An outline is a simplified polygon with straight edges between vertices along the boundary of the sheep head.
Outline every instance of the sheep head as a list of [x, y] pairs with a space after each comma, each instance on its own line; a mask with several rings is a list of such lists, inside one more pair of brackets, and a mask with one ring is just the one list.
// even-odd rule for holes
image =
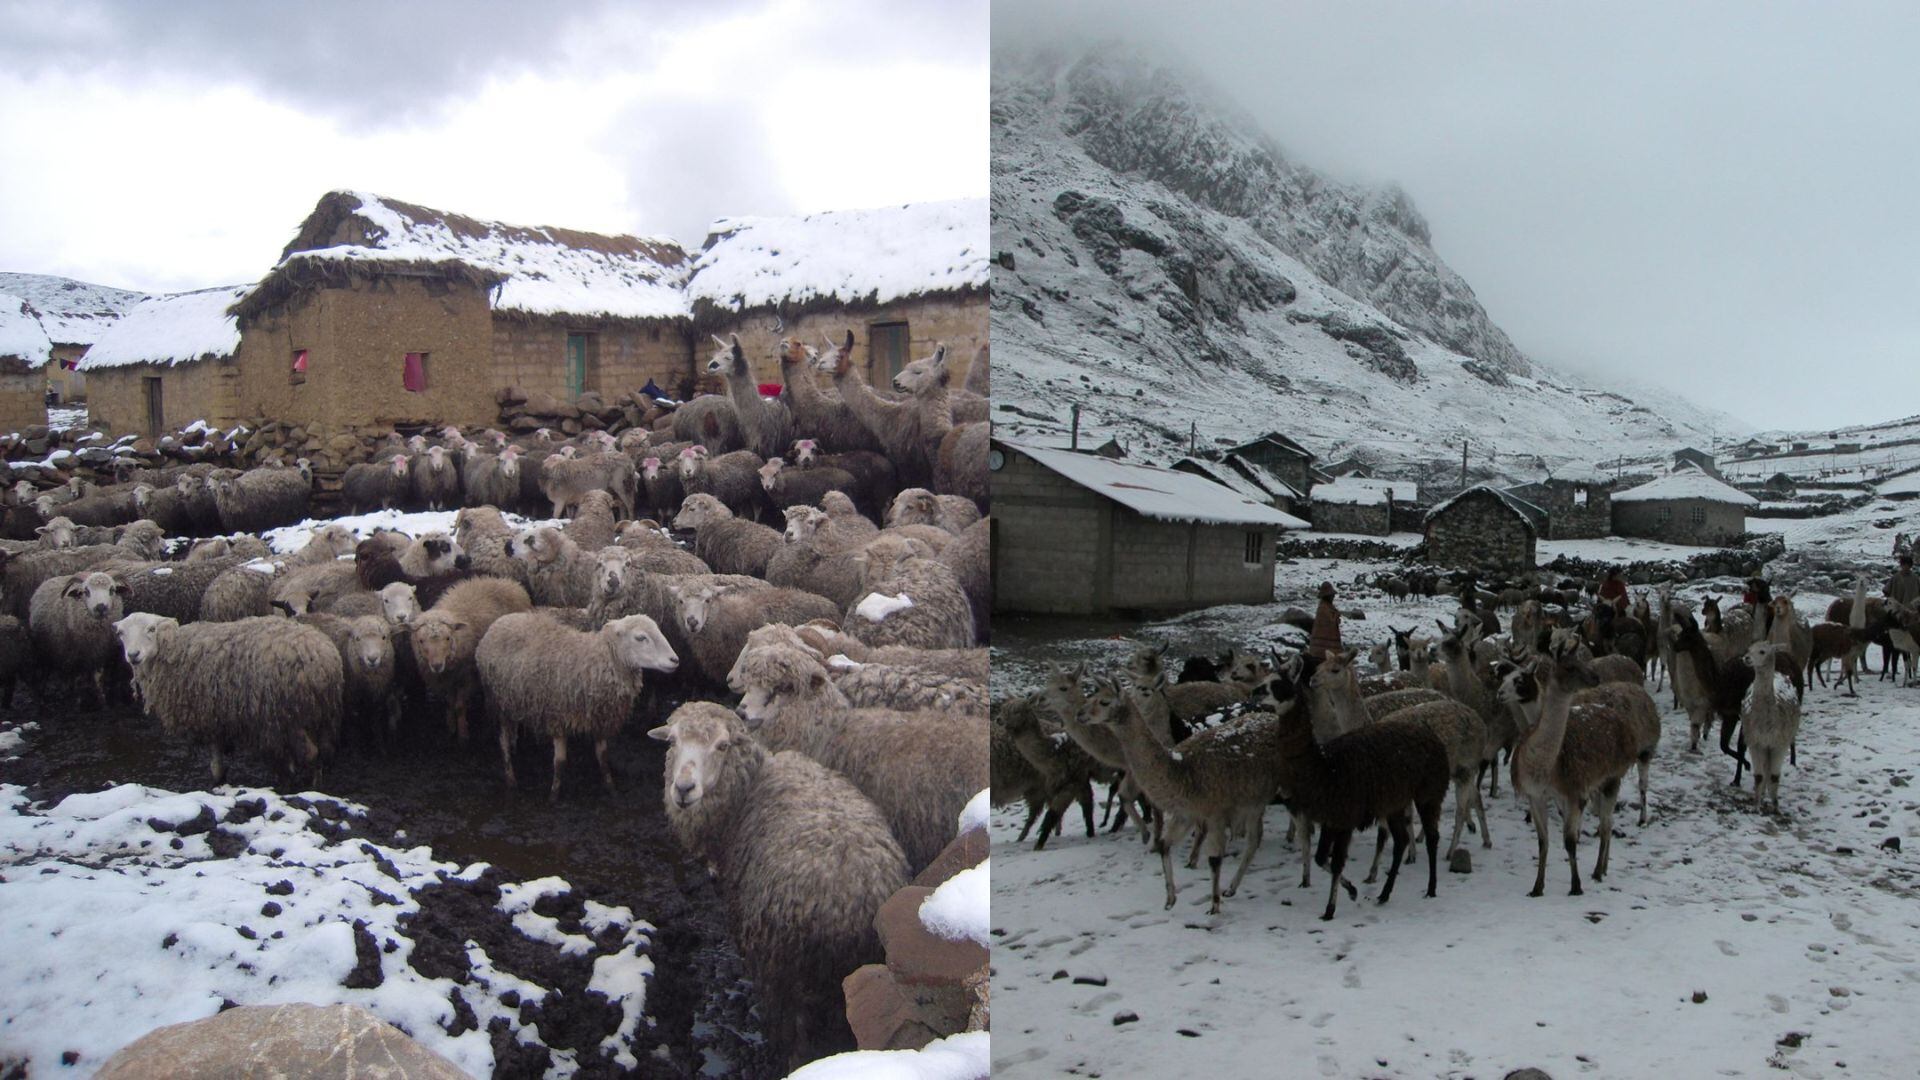
[[355, 619], [349, 630], [347, 654], [352, 664], [362, 671], [371, 673], [390, 668], [394, 662], [394, 650], [390, 631], [384, 621], [371, 618]]
[[138, 612], [126, 616], [114, 624], [115, 632], [129, 665], [137, 669], [143, 661], [157, 652], [179, 625], [176, 619], [143, 612]]
[[353, 552], [357, 543], [354, 534], [344, 526], [337, 523], [330, 523], [314, 532], [308, 542], [307, 548], [317, 550], [324, 550], [329, 558], [336, 558]]
[[62, 591], [66, 599], [78, 602], [92, 619], [104, 621], [117, 620], [123, 612], [123, 602], [131, 593], [125, 581], [105, 572], [94, 571], [73, 574]]
[[672, 805], [684, 810], [692, 808], [719, 783], [730, 755], [754, 753], [755, 747], [750, 733], [740, 719], [723, 707], [710, 702], [689, 702], [676, 709], [666, 724], [648, 731], [650, 738], [669, 743], [664, 772], [666, 795]]
[[461, 632], [469, 628], [469, 624], [458, 617], [443, 611], [433, 610], [420, 615], [413, 621], [410, 632], [414, 652], [422, 670], [438, 676], [457, 664]]
[[677, 465], [684, 481], [690, 481], [698, 477], [703, 466], [708, 457], [708, 449], [702, 445], [694, 445], [681, 450]]
[[787, 701], [811, 699], [831, 692], [830, 675], [815, 653], [793, 646], [772, 644], [752, 650], [751, 656], [743, 656], [729, 673], [730, 686], [736, 679], [741, 689], [740, 715], [752, 726], [777, 718]]
[[679, 665], [679, 658], [654, 620], [645, 614], [636, 614], [608, 622], [599, 632], [611, 652], [622, 664], [633, 670], [672, 673]]
[[75, 535], [77, 527], [72, 520], [64, 516], [57, 516], [35, 529], [36, 535], [52, 549], [63, 549], [75, 546]]
[[795, 629], [785, 624], [774, 623], [752, 629], [726, 678], [728, 687], [736, 693], [743, 693], [746, 687], [745, 673], [759, 651], [775, 648], [796, 648], [819, 660], [824, 660], [823, 656], [805, 641]]
[[565, 548], [564, 537], [560, 531], [550, 526], [525, 527], [506, 542], [505, 551], [509, 558], [517, 558], [530, 564], [541, 565], [550, 563], [561, 557]]
[[690, 635], [699, 635], [706, 624], [713, 602], [718, 598], [719, 590], [712, 586], [703, 586], [690, 591], [675, 591], [680, 622]]
[[391, 477], [398, 479], [409, 478], [411, 469], [410, 458], [404, 455], [397, 455], [389, 459], [388, 471]]
[[801, 468], [813, 467], [817, 462], [820, 453], [819, 446], [816, 440], [809, 438], [803, 438], [795, 441], [792, 448], [796, 467]]
[[708, 494], [700, 493], [686, 497], [673, 522], [674, 529], [697, 529], [713, 523], [733, 517], [731, 511], [717, 498]]
[[761, 485], [765, 491], [772, 493], [777, 485], [777, 478], [784, 465], [783, 458], [775, 457], [766, 461], [757, 472]]
[[424, 555], [423, 565], [427, 574], [439, 574], [462, 568], [466, 560], [465, 553], [451, 536], [444, 532], [436, 530], [422, 534], [415, 543]]
[[415, 586], [409, 582], [392, 582], [378, 591], [384, 617], [391, 626], [409, 627], [421, 614]]
[[820, 510], [806, 505], [789, 506], [784, 512], [786, 524], [783, 535], [788, 543], [805, 543], [813, 537], [822, 523], [826, 521], [827, 515]]
[[860, 517], [859, 511], [846, 493], [838, 490], [830, 490], [822, 495], [819, 508], [830, 518]]
[[936, 494], [925, 488], [907, 488], [897, 494], [886, 515], [886, 525], [924, 524], [938, 526], [939, 504]]
[[594, 595], [597, 599], [606, 600], [619, 595], [624, 589], [630, 567], [628, 551], [617, 547], [610, 547], [596, 553], [596, 566], [594, 576]]

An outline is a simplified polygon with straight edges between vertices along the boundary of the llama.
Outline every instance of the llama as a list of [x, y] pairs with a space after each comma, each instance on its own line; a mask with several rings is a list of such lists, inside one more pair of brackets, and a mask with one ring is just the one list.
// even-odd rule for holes
[[1774, 813], [1779, 813], [1778, 792], [1782, 758], [1795, 741], [1800, 723], [1799, 701], [1786, 696], [1790, 686], [1779, 666], [1783, 661], [1791, 663], [1789, 646], [1766, 640], [1750, 646], [1743, 661], [1753, 670], [1754, 677], [1741, 708], [1742, 739], [1750, 752], [1754, 779], [1756, 808], [1764, 812], [1770, 806]]

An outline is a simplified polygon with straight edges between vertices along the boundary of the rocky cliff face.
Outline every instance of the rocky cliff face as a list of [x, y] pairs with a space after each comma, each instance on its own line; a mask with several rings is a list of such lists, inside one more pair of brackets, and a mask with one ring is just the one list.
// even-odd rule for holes
[[1202, 448], [1280, 427], [1328, 457], [1361, 450], [1384, 463], [1457, 455], [1462, 438], [1497, 455], [1485, 464], [1520, 476], [1545, 463], [1713, 440], [1719, 419], [1581, 387], [1531, 363], [1490, 318], [1468, 285], [1433, 252], [1429, 227], [1404, 191], [1341, 185], [1288, 158], [1260, 127], [1171, 70], [1125, 48], [1086, 52], [995, 53], [992, 124], [996, 418], [1010, 435], [1058, 435], [1066, 405], [1082, 404], [1087, 429], [1142, 444], [1150, 456], [1169, 457], [1193, 436]]

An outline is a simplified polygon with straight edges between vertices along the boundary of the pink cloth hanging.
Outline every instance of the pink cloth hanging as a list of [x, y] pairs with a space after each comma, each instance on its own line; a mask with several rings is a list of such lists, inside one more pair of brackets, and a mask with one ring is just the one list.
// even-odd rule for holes
[[308, 350], [303, 349], [296, 352], [292, 370], [297, 373], [305, 373], [308, 369]]
[[426, 388], [426, 377], [424, 369], [424, 353], [405, 353], [403, 372], [403, 388], [410, 392], [424, 392]]

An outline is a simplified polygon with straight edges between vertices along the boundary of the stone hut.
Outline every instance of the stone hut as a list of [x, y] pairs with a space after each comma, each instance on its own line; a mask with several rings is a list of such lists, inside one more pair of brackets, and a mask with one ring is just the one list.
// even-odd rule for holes
[[1671, 457], [1672, 463], [1676, 469], [1686, 466], [1691, 466], [1710, 476], [1718, 477], [1720, 474], [1712, 454], [1692, 447], [1686, 447], [1674, 452]]
[[1392, 531], [1393, 508], [1396, 498], [1393, 483], [1371, 480], [1348, 474], [1330, 484], [1315, 485], [1311, 493], [1310, 519], [1316, 532], [1385, 536]]
[[31, 312], [36, 315], [52, 346], [52, 357], [46, 368], [48, 388], [57, 402], [85, 401], [85, 378], [77, 369], [78, 361], [112, 324], [146, 296], [140, 293], [49, 275], [0, 272], [0, 293], [15, 295], [26, 301]]
[[790, 337], [817, 346], [854, 331], [853, 362], [876, 390], [886, 394], [894, 374], [914, 359], [931, 355], [936, 344], [946, 342], [953, 385], [961, 386], [977, 353], [988, 341], [990, 231], [986, 199], [964, 199], [872, 209], [832, 211], [791, 218], [745, 217], [716, 221], [692, 266], [687, 291], [701, 365], [711, 350], [708, 335], [738, 335], [760, 383], [779, 383], [778, 341]]
[[1701, 471], [1689, 468], [1613, 495], [1613, 528], [1619, 536], [1644, 538], [1679, 544], [1719, 546], [1737, 543], [1745, 531], [1745, 510], [1758, 506], [1758, 500]]
[[10, 294], [0, 294], [0, 432], [18, 432], [29, 426], [46, 424], [47, 418], [45, 403], [45, 370], [52, 355], [52, 345], [45, 331], [25, 300]]
[[1351, 476], [1364, 479], [1375, 479], [1376, 475], [1373, 469], [1357, 458], [1350, 456], [1325, 465], [1322, 471], [1336, 481], [1343, 477]]
[[1438, 565], [1499, 573], [1522, 573], [1535, 569], [1538, 534], [1546, 519], [1545, 511], [1507, 492], [1487, 485], [1476, 485], [1435, 506], [1423, 519], [1428, 560]]
[[1182, 610], [1228, 603], [1263, 603], [1272, 601], [1275, 539], [1280, 530], [1307, 528], [1307, 523], [1202, 475], [997, 439], [988, 458], [994, 495], [992, 551], [995, 610], [1048, 614], [1098, 615]]
[[372, 431], [411, 425], [479, 425], [498, 420], [497, 392], [509, 388], [570, 402], [591, 391], [607, 399], [652, 380], [662, 387], [685, 388], [692, 382], [684, 285], [689, 259], [675, 241], [490, 222], [360, 192], [335, 191], [323, 196], [269, 274], [233, 308], [241, 330], [239, 403], [244, 415], [265, 415], [290, 423]]
[[1612, 525], [1611, 492], [1613, 481], [1611, 476], [1590, 465], [1571, 465], [1557, 469], [1542, 480], [1506, 489], [1511, 493], [1546, 512], [1547, 520], [1545, 538], [1553, 540], [1598, 538], [1609, 535]]
[[105, 331], [82, 358], [78, 369], [88, 380], [89, 420], [114, 433], [156, 436], [201, 419], [216, 427], [231, 428], [241, 417], [241, 374], [236, 358], [241, 340], [237, 320], [228, 310], [252, 288], [242, 284], [154, 297], [142, 301]]
[[1777, 472], [1764, 480], [1763, 487], [1768, 494], [1783, 497], [1792, 497], [1798, 491], [1798, 481], [1791, 475], [1785, 472]]
[[[1314, 466], [1315, 455], [1297, 442], [1279, 432], [1275, 431], [1228, 449], [1226, 455], [1236, 455], [1271, 472], [1297, 493], [1307, 493], [1316, 481]], [[1322, 475], [1322, 482], [1330, 482], [1331, 478]]]

